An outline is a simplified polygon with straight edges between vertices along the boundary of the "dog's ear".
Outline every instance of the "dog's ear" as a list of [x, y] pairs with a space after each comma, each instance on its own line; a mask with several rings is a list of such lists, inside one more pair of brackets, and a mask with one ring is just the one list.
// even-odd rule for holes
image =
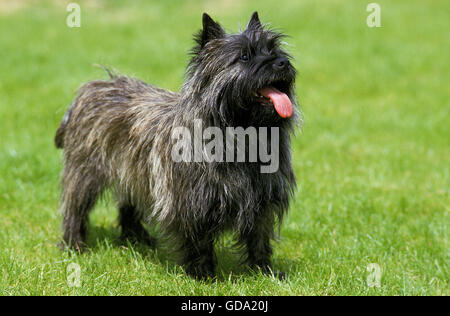
[[199, 43], [202, 48], [210, 41], [214, 39], [224, 38], [226, 34], [222, 27], [210, 17], [207, 13], [203, 13], [203, 19], [202, 17], [203, 25], [203, 29], [201, 33], [201, 42]]
[[262, 30], [263, 28], [263, 27], [259, 19], [258, 13], [255, 11], [252, 15], [250, 20], [247, 26], [247, 30]]

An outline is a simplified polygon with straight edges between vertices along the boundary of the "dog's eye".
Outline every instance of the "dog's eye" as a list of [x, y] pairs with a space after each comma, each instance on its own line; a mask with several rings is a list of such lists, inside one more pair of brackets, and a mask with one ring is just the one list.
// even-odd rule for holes
[[249, 59], [249, 58], [248, 54], [245, 53], [241, 55], [241, 61], [247, 62]]

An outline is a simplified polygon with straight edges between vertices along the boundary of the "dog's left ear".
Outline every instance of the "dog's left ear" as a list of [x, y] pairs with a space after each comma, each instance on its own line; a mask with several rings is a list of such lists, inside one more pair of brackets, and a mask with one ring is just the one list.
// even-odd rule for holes
[[226, 34], [222, 27], [210, 17], [207, 13], [203, 13], [203, 17], [202, 19], [203, 25], [203, 29], [201, 33], [201, 42], [200, 44], [202, 48], [211, 40], [225, 37]]
[[263, 27], [259, 19], [258, 13], [255, 11], [252, 15], [250, 20], [247, 26], [247, 30], [261, 30]]

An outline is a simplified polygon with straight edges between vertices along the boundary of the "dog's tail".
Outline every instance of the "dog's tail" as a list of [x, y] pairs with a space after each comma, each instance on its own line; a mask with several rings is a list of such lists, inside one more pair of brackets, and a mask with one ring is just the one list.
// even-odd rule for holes
[[[64, 147], [64, 143], [65, 133], [66, 127], [70, 119], [72, 108], [76, 100], [71, 105], [68, 110], [65, 114], [61, 123], [57, 131], [55, 136], [54, 141], [56, 148], [62, 149]], [[117, 71], [113, 69], [111, 69], [103, 65], [95, 64], [92, 66], [98, 67], [104, 70], [109, 76], [109, 80], [113, 80], [117, 79], [118, 75]], [[82, 87], [81, 90], [83, 89]]]
[[65, 133], [66, 127], [69, 121], [71, 113], [72, 105], [71, 106], [67, 112], [66, 112], [58, 129], [57, 130], [54, 140], [54, 141], [56, 148], [62, 149], [64, 147], [64, 143]]

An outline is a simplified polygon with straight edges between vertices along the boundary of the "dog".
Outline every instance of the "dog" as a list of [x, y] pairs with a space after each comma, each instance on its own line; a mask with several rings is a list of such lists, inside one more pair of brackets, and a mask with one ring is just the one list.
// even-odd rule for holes
[[[82, 86], [76, 98], [66, 113], [55, 135], [55, 147], [64, 149], [64, 168], [62, 174], [61, 208], [63, 215], [63, 241], [67, 247], [81, 251], [85, 246], [89, 213], [104, 190], [110, 188], [117, 198], [121, 236], [154, 245], [156, 240], [146, 231], [144, 224], [156, 225], [176, 243], [172, 248], [181, 255], [181, 262], [187, 274], [199, 279], [214, 278], [216, 263], [214, 244], [221, 233], [230, 229], [235, 233], [237, 245], [243, 248], [244, 257], [250, 267], [268, 274], [272, 273], [272, 244], [295, 189], [296, 182], [291, 160], [290, 138], [301, 119], [295, 92], [296, 73], [291, 56], [282, 48], [284, 35], [270, 29], [259, 21], [258, 13], [254, 12], [245, 30], [235, 34], [229, 34], [207, 14], [203, 14], [203, 27], [194, 38], [196, 43], [192, 50], [183, 85], [179, 93], [166, 90], [126, 76], [114, 75], [108, 80], [91, 81]], [[195, 132], [195, 122], [201, 122], [203, 126], [226, 132], [229, 127], [255, 128], [258, 134], [261, 128], [270, 128], [266, 136], [278, 135], [276, 144], [268, 144], [269, 150], [279, 156], [278, 168], [272, 172], [261, 172], [262, 161], [259, 156], [256, 161], [186, 160], [174, 161], [173, 154], [176, 143], [173, 134], [178, 127]], [[248, 154], [251, 149], [247, 144], [243, 149]]]

